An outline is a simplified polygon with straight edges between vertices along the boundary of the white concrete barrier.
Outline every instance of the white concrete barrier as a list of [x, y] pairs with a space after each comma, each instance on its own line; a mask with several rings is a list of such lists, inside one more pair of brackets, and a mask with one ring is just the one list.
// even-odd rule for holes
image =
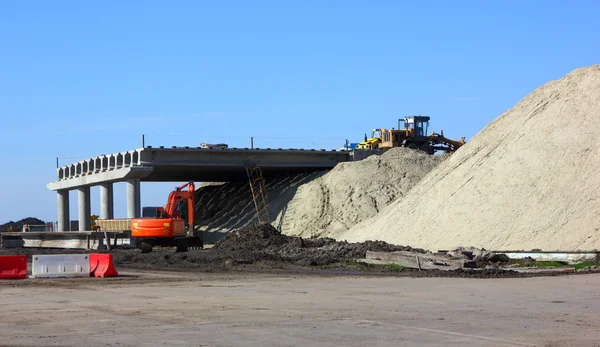
[[65, 255], [32, 255], [32, 278], [44, 278], [67, 277], [90, 277], [90, 267], [89, 254], [69, 254]]

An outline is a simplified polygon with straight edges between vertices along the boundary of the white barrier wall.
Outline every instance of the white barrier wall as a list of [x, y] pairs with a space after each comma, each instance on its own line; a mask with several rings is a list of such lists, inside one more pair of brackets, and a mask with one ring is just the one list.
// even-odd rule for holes
[[32, 258], [32, 278], [44, 278], [67, 277], [90, 277], [90, 267], [89, 254], [69, 254], [67, 255], [34, 255]]

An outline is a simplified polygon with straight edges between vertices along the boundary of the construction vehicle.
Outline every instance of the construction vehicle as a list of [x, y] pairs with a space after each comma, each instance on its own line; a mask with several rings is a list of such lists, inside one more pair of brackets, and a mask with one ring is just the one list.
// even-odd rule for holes
[[226, 149], [228, 148], [228, 144], [223, 143], [213, 144], [202, 142], [200, 146], [201, 148], [206, 149]]
[[94, 226], [92, 226], [92, 230], [95, 230], [94, 227], [99, 231], [112, 231], [110, 232], [119, 231], [131, 231], [132, 222], [132, 218], [123, 218], [121, 219], [103, 219], [105, 220], [99, 219], [94, 221]]
[[[46, 225], [40, 225], [24, 224], [21, 231], [24, 232], [43, 232], [48, 231]], [[13, 226], [9, 227], [9, 231], [12, 231], [12, 227]]]
[[[196, 233], [194, 229], [195, 189], [194, 182], [189, 182], [173, 190], [169, 195], [167, 203], [164, 207], [144, 207], [142, 210], [142, 218], [134, 218], [131, 225], [132, 237], [137, 245], [141, 248], [142, 253], [147, 253], [151, 252], [154, 246], [163, 246], [170, 247], [175, 246], [178, 252], [188, 252], [188, 246], [202, 248], [203, 244], [201, 232]], [[187, 205], [187, 212], [185, 212], [184, 205]], [[188, 222], [186, 227], [185, 222], [186, 216]]]
[[382, 128], [374, 129], [370, 138], [365, 135], [365, 140], [357, 145], [357, 149], [367, 149], [372, 150], [379, 149], [386, 150], [396, 147], [405, 147], [413, 149], [418, 149], [432, 155], [437, 151], [442, 151], [448, 153], [453, 152], [465, 144], [465, 138], [463, 137], [459, 140], [454, 140], [447, 138], [443, 135], [443, 131], [439, 133], [432, 132], [431, 134], [427, 135], [430, 117], [422, 116], [410, 116], [398, 120], [398, 129], [393, 128], [390, 130]]
[[90, 230], [93, 231], [98, 231], [100, 230], [100, 226], [97, 223], [99, 216], [94, 214], [93, 213], [90, 217]]

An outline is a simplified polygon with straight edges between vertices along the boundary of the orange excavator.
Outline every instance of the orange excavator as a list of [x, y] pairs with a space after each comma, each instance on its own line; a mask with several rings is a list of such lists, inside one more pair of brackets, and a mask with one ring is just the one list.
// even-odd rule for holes
[[[175, 246], [178, 252], [187, 252], [189, 246], [201, 248], [204, 247], [200, 231], [197, 235], [194, 229], [194, 210], [195, 206], [194, 199], [195, 187], [194, 182], [189, 182], [173, 190], [169, 195], [167, 203], [164, 207], [144, 207], [142, 210], [142, 218], [137, 218], [132, 220], [132, 236], [141, 249], [142, 254], [151, 252], [154, 246], [163, 246], [170, 247]], [[184, 220], [187, 216], [188, 223], [187, 228]], [[184, 205], [187, 205], [187, 213], [185, 212]]]

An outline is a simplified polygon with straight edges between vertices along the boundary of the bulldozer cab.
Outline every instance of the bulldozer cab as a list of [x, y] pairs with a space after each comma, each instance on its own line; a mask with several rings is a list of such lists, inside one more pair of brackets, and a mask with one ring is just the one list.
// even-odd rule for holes
[[398, 120], [398, 129], [404, 129], [407, 137], [410, 137], [416, 139], [423, 139], [427, 137], [427, 133], [429, 124], [430, 117], [422, 116], [409, 116]]

